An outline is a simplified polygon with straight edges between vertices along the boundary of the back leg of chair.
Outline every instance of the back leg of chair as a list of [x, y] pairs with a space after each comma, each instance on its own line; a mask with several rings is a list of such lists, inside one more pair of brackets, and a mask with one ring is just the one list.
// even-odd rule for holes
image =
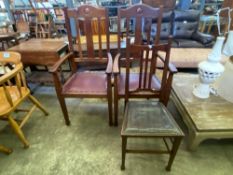
[[28, 148], [29, 147], [29, 143], [26, 139], [21, 129], [18, 124], [13, 118], [12, 116], [8, 116], [8, 120], [15, 133], [16, 133], [19, 138], [23, 143], [25, 148]]
[[108, 94], [107, 98], [108, 102], [108, 106], [109, 120], [109, 126], [112, 126], [113, 122], [112, 121], [112, 111], [113, 113], [112, 108], [112, 89], [111, 82], [111, 78], [109, 78], [108, 83], [108, 93], [106, 94]]
[[182, 137], [175, 137], [175, 138], [172, 148], [170, 155], [170, 156], [167, 167], [166, 168], [167, 171], [170, 171], [171, 169], [172, 164], [174, 160], [179, 147], [182, 139]]
[[6, 154], [8, 154], [12, 153], [12, 149], [7, 148], [4, 146], [0, 145], [0, 152], [2, 152]]
[[125, 161], [127, 146], [127, 137], [126, 136], [122, 136], [122, 159], [121, 170], [125, 170]]
[[36, 105], [41, 111], [43, 111], [44, 114], [47, 115], [49, 114], [46, 110], [36, 98], [31, 95], [28, 96], [28, 97], [30, 101]]

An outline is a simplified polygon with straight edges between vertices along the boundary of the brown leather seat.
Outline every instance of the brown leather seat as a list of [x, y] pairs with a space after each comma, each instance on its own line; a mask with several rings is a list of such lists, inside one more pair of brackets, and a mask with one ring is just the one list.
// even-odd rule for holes
[[[67, 95], [76, 94], [84, 95], [88, 96], [97, 95], [103, 96], [107, 94], [107, 85], [106, 81], [107, 77], [105, 73], [103, 72], [80, 72], [76, 73], [64, 84], [62, 93]], [[95, 82], [95, 86], [93, 86], [93, 82]]]

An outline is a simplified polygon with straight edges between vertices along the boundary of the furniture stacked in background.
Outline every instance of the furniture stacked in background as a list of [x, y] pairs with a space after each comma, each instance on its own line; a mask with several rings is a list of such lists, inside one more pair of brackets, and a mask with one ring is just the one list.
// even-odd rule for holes
[[1, 15], [0, 18], [0, 38], [1, 48], [0, 50], [5, 50], [11, 46], [17, 44], [18, 44], [18, 33], [15, 32], [13, 28], [13, 25], [6, 19], [4, 19]]
[[[174, 48], [208, 48], [212, 46], [213, 44], [214, 37], [211, 35], [202, 33], [198, 31], [199, 20], [200, 18], [200, 13], [199, 11], [191, 10], [182, 11], [176, 10], [172, 10], [174, 11], [168, 11], [163, 14], [163, 16], [161, 28], [161, 42], [168, 39], [169, 35], [172, 35], [174, 39], [172, 46]], [[156, 29], [156, 22], [155, 20], [152, 26], [152, 32], [151, 36], [154, 38], [155, 37]]]

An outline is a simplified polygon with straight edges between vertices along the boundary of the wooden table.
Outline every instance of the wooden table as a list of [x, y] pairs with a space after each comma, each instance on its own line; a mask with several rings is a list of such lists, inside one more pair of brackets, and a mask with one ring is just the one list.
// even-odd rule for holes
[[9, 51], [13, 51], [18, 52], [21, 54], [21, 58], [23, 63], [29, 65], [38, 65], [51, 66], [57, 61], [60, 59], [60, 55], [65, 52], [68, 51], [68, 45], [61, 40], [53, 39], [32, 39], [22, 43], [9, 49]]
[[[207, 60], [208, 55], [209, 55], [212, 50], [212, 48], [171, 48], [170, 59], [171, 62], [178, 68], [197, 68], [199, 63], [202, 61]], [[228, 57], [227, 57], [223, 55], [222, 56], [221, 62], [224, 63], [228, 60]], [[159, 66], [164, 64], [158, 63], [158, 67]], [[162, 52], [161, 55], [164, 55]]]
[[212, 139], [233, 138], [233, 104], [225, 100], [220, 97], [212, 95], [207, 99], [200, 99], [196, 97], [192, 94], [193, 86], [199, 82], [197, 75], [189, 74], [177, 74], [173, 80], [173, 85], [172, 98], [182, 117], [184, 121], [188, 128], [189, 133], [188, 138], [189, 138], [188, 147], [191, 150], [195, 150], [200, 143], [204, 140], [208, 139]]

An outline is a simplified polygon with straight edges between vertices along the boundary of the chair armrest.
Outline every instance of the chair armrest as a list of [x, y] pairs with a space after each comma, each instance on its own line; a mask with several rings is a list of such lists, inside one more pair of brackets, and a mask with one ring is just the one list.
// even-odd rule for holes
[[198, 31], [197, 31], [193, 33], [191, 37], [192, 39], [198, 41], [204, 45], [208, 44], [214, 41], [214, 36], [207, 34], [202, 33]]
[[119, 69], [119, 65], [120, 53], [118, 53], [114, 59], [113, 69], [113, 73], [116, 74], [118, 74], [120, 72]]
[[174, 74], [175, 73], [179, 72], [178, 71], [175, 65], [171, 63], [169, 63], [168, 68], [170, 72]]
[[[169, 72], [173, 73], [173, 74], [178, 72], [177, 68], [176, 67], [173, 63], [169, 63], [168, 66], [168, 68]], [[159, 54], [158, 55], [158, 56], [163, 63], [165, 62], [164, 58]]]
[[73, 52], [71, 52], [67, 54], [63, 57], [58, 60], [53, 66], [49, 68], [49, 72], [53, 73], [56, 72], [59, 67], [68, 59], [72, 56], [73, 56]]
[[108, 57], [108, 61], [106, 71], [105, 70], [106, 74], [111, 74], [112, 72], [113, 62], [112, 55], [109, 53], [107, 53]]

